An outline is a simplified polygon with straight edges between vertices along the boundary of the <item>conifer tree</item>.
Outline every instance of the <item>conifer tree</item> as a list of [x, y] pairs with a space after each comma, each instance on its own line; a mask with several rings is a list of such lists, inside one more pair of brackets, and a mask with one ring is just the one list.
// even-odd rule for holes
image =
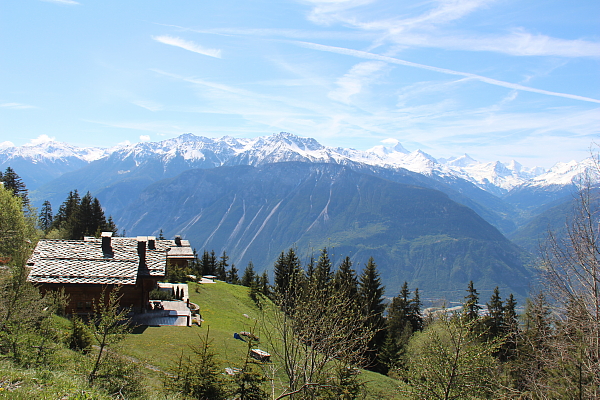
[[28, 192], [25, 185], [20, 177], [11, 167], [7, 167], [4, 173], [1, 177], [4, 187], [12, 192], [14, 196], [20, 197], [22, 201], [23, 206], [25, 207], [29, 205]]
[[333, 277], [331, 270], [332, 264], [328, 254], [327, 248], [323, 248], [319, 257], [314, 273], [312, 282], [314, 283], [313, 288], [320, 294], [327, 295], [330, 289], [330, 283]]
[[61, 205], [53, 221], [53, 229], [62, 230], [66, 231], [71, 232], [70, 225], [72, 225], [80, 203], [80, 198], [77, 190], [75, 190], [70, 192], [66, 199]]
[[408, 321], [410, 299], [409, 298], [410, 292], [408, 288], [408, 283], [405, 281], [398, 296], [394, 297], [388, 307], [387, 314], [387, 332], [390, 337], [399, 337], [405, 328]]
[[205, 276], [206, 275], [216, 275], [216, 257], [213, 249], [210, 254], [207, 250], [205, 250], [200, 263], [201, 275]]
[[113, 232], [113, 236], [117, 236], [118, 229], [111, 216], [110, 215], [107, 221], [106, 226], [107, 227], [103, 228], [103, 231], [108, 232]]
[[270, 296], [271, 294], [268, 275], [267, 271], [264, 271], [259, 280], [259, 292], [266, 296]]
[[200, 276], [208, 275], [207, 270], [208, 272], [208, 268], [209, 258], [210, 256], [207, 250], [204, 250], [203, 254], [198, 264], [198, 272]]
[[467, 290], [468, 294], [465, 298], [465, 301], [463, 307], [463, 316], [468, 322], [475, 320], [479, 318], [479, 311], [481, 308], [478, 303], [479, 301], [479, 295], [474, 286], [473, 281], [470, 281]]
[[274, 290], [275, 300], [285, 313], [291, 312], [296, 304], [296, 301], [301, 294], [301, 286], [303, 283], [303, 272], [298, 258], [294, 250], [290, 248], [287, 253], [282, 252], [275, 264], [274, 269]]
[[365, 326], [364, 328], [374, 333], [373, 339], [369, 342], [367, 356], [370, 362], [370, 368], [376, 370], [381, 370], [383, 366], [376, 362], [376, 357], [385, 340], [384, 323], [383, 313], [385, 309], [383, 298], [384, 288], [381, 284], [381, 280], [375, 263], [372, 257], [369, 260], [360, 277], [358, 294], [360, 301], [362, 313], [365, 318]]
[[216, 255], [214, 250], [211, 250], [209, 259], [208, 268], [210, 272], [210, 275], [216, 275], [216, 270], [217, 260]]
[[487, 304], [488, 314], [485, 319], [485, 323], [488, 329], [488, 335], [492, 338], [496, 338], [504, 334], [505, 330], [504, 323], [504, 306], [500, 296], [499, 290], [496, 286], [490, 300]]
[[371, 257], [368, 262], [360, 277], [359, 284], [359, 292], [358, 292], [362, 307], [363, 314], [372, 318], [372, 325], [377, 326], [382, 325], [378, 322], [383, 320], [383, 314], [385, 307], [383, 300], [384, 287], [381, 285], [381, 281], [374, 259]]
[[423, 328], [423, 318], [422, 314], [421, 309], [422, 304], [420, 300], [419, 290], [417, 287], [411, 300], [409, 306], [409, 315], [408, 313], [410, 324], [411, 322], [413, 332], [421, 331]]
[[239, 282], [238, 270], [235, 266], [235, 264], [231, 264], [230, 268], [227, 272], [227, 282], [233, 284], [239, 284], [240, 280]]
[[547, 379], [547, 366], [548, 360], [552, 359], [553, 352], [552, 341], [554, 334], [552, 327], [552, 322], [550, 317], [551, 311], [545, 296], [542, 292], [538, 292], [532, 299], [527, 299], [525, 307], [523, 332], [518, 336], [516, 345], [518, 353], [518, 357], [511, 363], [511, 369], [509, 372], [512, 378], [513, 385], [520, 391], [529, 392], [537, 392], [540, 388], [540, 384], [545, 386]]
[[254, 267], [252, 261], [249, 261], [248, 265], [247, 266], [244, 271], [244, 273], [241, 280], [241, 285], [248, 287], [251, 287], [252, 285], [255, 281], [255, 276]]
[[505, 341], [501, 349], [499, 356], [501, 361], [507, 361], [515, 358], [520, 330], [518, 316], [516, 312], [516, 301], [511, 293], [505, 303], [504, 310], [503, 321], [504, 333], [506, 336]]
[[94, 234], [96, 229], [90, 234], [90, 229], [95, 225], [92, 214], [92, 204], [93, 200], [89, 191], [80, 199], [79, 205], [72, 221], [70, 239], [81, 239], [85, 236], [89, 236]]
[[379, 357], [382, 362], [390, 368], [402, 368], [401, 359], [407, 344], [413, 333], [422, 330], [423, 326], [423, 319], [421, 313], [421, 305], [418, 288], [416, 289], [412, 298], [409, 298], [410, 292], [407, 281], [404, 283], [398, 296], [393, 298], [388, 308], [386, 323], [386, 338]]
[[336, 295], [345, 297], [358, 303], [358, 279], [356, 273], [352, 267], [352, 263], [349, 257], [346, 257], [342, 262], [335, 273], [333, 281]]
[[311, 255], [307, 264], [306, 274], [306, 278], [307, 282], [312, 282], [314, 277], [315, 267], [315, 260], [313, 255]]
[[91, 200], [90, 209], [90, 225], [86, 227], [86, 235], [91, 236], [99, 237], [103, 231], [109, 231], [107, 221], [99, 200], [95, 197]]
[[50, 201], [45, 200], [42, 206], [39, 217], [41, 229], [46, 233], [51, 229], [53, 221], [53, 214], [52, 207]]
[[229, 258], [224, 250], [223, 253], [220, 258], [216, 265], [216, 273], [217, 279], [225, 281], [231, 283], [227, 278], [227, 267], [229, 266], [228, 262]]

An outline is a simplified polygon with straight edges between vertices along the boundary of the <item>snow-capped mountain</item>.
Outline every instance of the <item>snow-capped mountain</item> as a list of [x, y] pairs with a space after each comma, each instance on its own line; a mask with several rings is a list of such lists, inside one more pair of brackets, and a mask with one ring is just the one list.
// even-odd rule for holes
[[[230, 165], [249, 165], [256, 166], [274, 162], [297, 161], [347, 164], [358, 163], [386, 168], [404, 169], [424, 175], [445, 178], [461, 178], [495, 195], [502, 195], [519, 186], [528, 185], [537, 187], [554, 184], [565, 185], [580, 177], [587, 164], [574, 162], [560, 163], [547, 172], [541, 167], [527, 168], [514, 161], [509, 163], [495, 162], [485, 163], [479, 162], [467, 155], [448, 159], [438, 159], [420, 150], [409, 152], [397, 140], [362, 151], [345, 148], [325, 147], [312, 138], [302, 138], [292, 134], [283, 132], [277, 134], [249, 139], [226, 136], [219, 138], [210, 138], [187, 134], [157, 142], [145, 142], [109, 148], [80, 148], [64, 143], [50, 141], [36, 145], [0, 148], [0, 167], [8, 166], [17, 167], [20, 174], [30, 182], [30, 187], [82, 167], [91, 162], [103, 159], [130, 160], [136, 167], [152, 158], [164, 164], [183, 161], [191, 168], [207, 168]], [[129, 167], [119, 173], [129, 173]]]
[[0, 168], [4, 169], [9, 166], [13, 168], [27, 183], [28, 188], [33, 189], [63, 174], [83, 167], [91, 162], [105, 157], [117, 148], [81, 148], [65, 143], [53, 141], [47, 141], [42, 143], [34, 145], [26, 145], [17, 147], [11, 146], [0, 148]]
[[527, 186], [536, 187], [558, 186], [573, 184], [582, 184], [587, 178], [595, 182], [598, 180], [598, 168], [597, 159], [590, 157], [580, 162], [573, 161], [567, 162], [560, 162], [555, 165], [545, 173], [537, 175], [526, 183]]
[[95, 147], [87, 148], [76, 147], [66, 143], [51, 141], [47, 141], [36, 145], [13, 146], [0, 148], [0, 163], [6, 163], [7, 161], [19, 158], [29, 160], [34, 163], [41, 162], [63, 162], [69, 160], [76, 159], [89, 162], [99, 159], [105, 156], [115, 149], [99, 148]]

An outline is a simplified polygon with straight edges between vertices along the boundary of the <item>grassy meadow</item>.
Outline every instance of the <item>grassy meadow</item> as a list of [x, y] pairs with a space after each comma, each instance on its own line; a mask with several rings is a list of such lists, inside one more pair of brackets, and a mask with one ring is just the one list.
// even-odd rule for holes
[[[263, 341], [255, 346], [271, 352], [271, 343], [266, 342], [265, 330], [271, 329], [272, 313], [276, 312], [268, 300], [264, 299], [265, 305], [261, 310], [249, 296], [249, 288], [218, 282], [214, 284], [203, 284], [189, 283], [189, 291], [190, 301], [199, 305], [203, 321], [202, 326], [182, 327], [161, 326], [157, 327], [140, 327], [121, 344], [119, 351], [161, 371], [146, 369], [148, 377], [147, 384], [159, 388], [164, 373], [171, 371], [176, 366], [181, 355], [192, 355], [191, 347], [199, 344], [209, 330], [209, 338], [217, 360], [223, 368], [240, 366], [243, 362], [248, 348], [248, 344], [233, 338], [234, 332], [251, 331]], [[360, 378], [366, 382], [368, 399], [400, 399], [396, 392], [397, 382], [385, 376], [367, 371], [363, 371]], [[264, 364], [266, 375], [273, 378], [266, 383], [265, 391], [272, 393], [272, 381], [276, 393], [281, 393], [284, 376], [279, 360], [272, 356], [272, 362]]]

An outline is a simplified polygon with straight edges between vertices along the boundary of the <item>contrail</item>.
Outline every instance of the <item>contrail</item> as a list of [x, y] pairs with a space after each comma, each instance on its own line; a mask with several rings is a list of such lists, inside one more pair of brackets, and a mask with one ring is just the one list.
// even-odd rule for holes
[[513, 83], [498, 80], [470, 73], [463, 72], [416, 63], [395, 58], [376, 54], [364, 51], [324, 45], [309, 42], [297, 41], [288, 41], [297, 44], [303, 47], [316, 50], [342, 54], [365, 59], [377, 60], [395, 64], [409, 66], [429, 70], [446, 74], [462, 76], [478, 80], [490, 84], [511, 89], [531, 92], [589, 102], [600, 103], [600, 100], [581, 96], [543, 90], [529, 87]]

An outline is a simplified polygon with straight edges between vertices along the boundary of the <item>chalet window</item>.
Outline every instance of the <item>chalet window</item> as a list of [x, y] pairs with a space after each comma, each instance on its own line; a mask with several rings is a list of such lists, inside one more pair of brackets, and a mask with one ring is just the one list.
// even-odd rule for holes
[[76, 307], [79, 310], [83, 309], [84, 305], [84, 303], [82, 302], [77, 302]]
[[86, 301], [85, 304], [85, 309], [87, 310], [91, 310], [92, 306], [92, 302], [90, 301]]

